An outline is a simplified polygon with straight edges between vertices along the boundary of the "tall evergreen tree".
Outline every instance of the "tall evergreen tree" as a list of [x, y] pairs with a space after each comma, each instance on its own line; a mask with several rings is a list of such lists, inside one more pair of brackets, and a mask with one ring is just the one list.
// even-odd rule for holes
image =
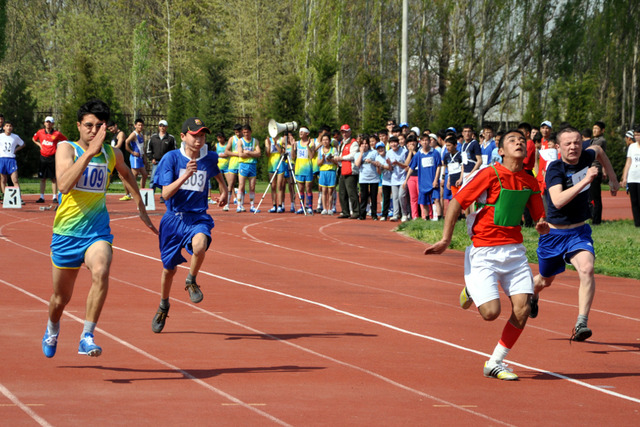
[[336, 60], [326, 52], [314, 58], [312, 64], [316, 72], [315, 85], [315, 94], [309, 109], [309, 115], [311, 123], [310, 131], [315, 132], [321, 127], [326, 125], [333, 129], [337, 126], [334, 90], [334, 78], [338, 69], [338, 64]]
[[474, 116], [469, 104], [469, 94], [466, 88], [465, 79], [463, 74], [459, 69], [455, 69], [449, 73], [449, 79], [450, 83], [443, 97], [438, 115], [434, 127], [437, 129], [447, 128], [452, 126], [459, 130], [465, 124], [475, 124]]
[[200, 80], [200, 93], [198, 105], [198, 114], [213, 133], [219, 132], [231, 129], [234, 123], [231, 108], [231, 100], [228, 88], [228, 81], [224, 73], [225, 69], [225, 62], [218, 58], [211, 58], [204, 61], [203, 68], [203, 76]]
[[365, 108], [363, 114], [362, 132], [367, 133], [375, 132], [383, 128], [390, 114], [388, 104], [385, 93], [382, 89], [382, 85], [380, 76], [365, 72], [360, 75], [359, 83], [365, 88]]
[[180, 136], [182, 124], [187, 118], [194, 116], [196, 112], [192, 105], [188, 100], [187, 92], [183, 86], [181, 77], [177, 74], [171, 92], [171, 101], [168, 107], [168, 112], [167, 119], [169, 124], [168, 131], [175, 136], [177, 144], [180, 145], [181, 141]]
[[15, 71], [8, 79], [0, 96], [0, 109], [5, 117], [5, 121], [11, 122], [13, 126], [13, 132], [20, 136], [25, 143], [25, 148], [20, 151], [16, 156], [16, 160], [18, 164], [19, 176], [32, 176], [37, 172], [39, 163], [39, 149], [31, 140], [38, 128], [38, 124], [34, 120], [36, 108], [36, 103], [20, 73]]

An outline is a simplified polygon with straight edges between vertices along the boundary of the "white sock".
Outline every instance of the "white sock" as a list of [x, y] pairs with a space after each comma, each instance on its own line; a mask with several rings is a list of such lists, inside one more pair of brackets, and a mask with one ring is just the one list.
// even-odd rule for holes
[[60, 322], [53, 323], [51, 320], [48, 320], [47, 327], [48, 334], [51, 336], [56, 336], [59, 334], [60, 328]]
[[511, 350], [507, 348], [498, 343], [495, 348], [490, 360], [491, 363], [499, 364], [503, 362], [503, 361], [509, 352]]
[[81, 337], [85, 337], [83, 336], [87, 333], [94, 334], [95, 326], [96, 328], [96, 323], [90, 322], [86, 320], [85, 319], [84, 324], [83, 331]]

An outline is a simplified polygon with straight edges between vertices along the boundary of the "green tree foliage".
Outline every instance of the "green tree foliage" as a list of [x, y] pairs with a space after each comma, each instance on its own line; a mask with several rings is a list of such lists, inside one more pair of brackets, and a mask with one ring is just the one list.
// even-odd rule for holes
[[6, 50], [5, 39], [6, 39], [5, 34], [5, 30], [7, 22], [7, 18], [6, 7], [7, 0], [0, 0], [0, 61], [2, 60], [5, 54]]
[[186, 89], [183, 85], [180, 76], [177, 76], [173, 87], [172, 88], [171, 101], [169, 104], [167, 119], [169, 124], [168, 131], [175, 136], [178, 146], [181, 142], [180, 135], [183, 122], [188, 118], [196, 115], [196, 109], [189, 103]]
[[0, 95], [0, 108], [7, 122], [11, 122], [13, 126], [13, 133], [17, 134], [24, 141], [26, 146], [16, 156], [16, 160], [18, 164], [19, 176], [32, 176], [38, 171], [39, 163], [39, 148], [32, 142], [32, 138], [38, 128], [37, 124], [34, 120], [36, 105], [35, 101], [30, 92], [24, 79], [18, 72], [14, 72], [8, 79]]
[[358, 80], [359, 85], [362, 85], [365, 89], [365, 107], [363, 117], [362, 131], [366, 134], [376, 132], [383, 128], [390, 114], [387, 100], [382, 88], [381, 80], [380, 76], [375, 75], [365, 72], [363, 72]]
[[302, 96], [302, 87], [301, 82], [298, 76], [294, 74], [291, 74], [282, 79], [281, 83], [275, 86], [269, 94], [267, 106], [265, 113], [265, 117], [273, 118], [278, 122], [284, 122], [295, 121], [300, 125], [307, 125], [304, 121], [304, 102]]
[[200, 79], [200, 92], [204, 95], [199, 97], [198, 114], [213, 133], [226, 131], [229, 132], [234, 124], [231, 107], [231, 99], [228, 88], [228, 82], [224, 72], [226, 64], [223, 60], [216, 58], [210, 58], [203, 61], [202, 68], [203, 75]]
[[[432, 122], [429, 119], [431, 115], [431, 111], [428, 99], [427, 88], [421, 87], [413, 94], [413, 106], [410, 110], [409, 121], [412, 125], [419, 127], [422, 131], [430, 126]], [[435, 131], [436, 129], [431, 129]]]
[[147, 73], [150, 65], [149, 52], [149, 47], [150, 43], [149, 32], [147, 22], [143, 20], [134, 30], [133, 45], [133, 63], [131, 69], [131, 92], [133, 96], [133, 115], [137, 116], [140, 100], [144, 99], [144, 95], [146, 91]]
[[447, 128], [452, 126], [460, 130], [464, 124], [475, 124], [474, 116], [469, 104], [469, 96], [467, 91], [463, 74], [458, 70], [454, 70], [450, 75], [450, 83], [444, 95], [434, 127], [437, 129]]
[[334, 90], [334, 78], [338, 69], [338, 62], [328, 54], [326, 53], [317, 56], [311, 61], [316, 72], [315, 85], [315, 93], [311, 104], [309, 108], [309, 113], [311, 124], [310, 130], [314, 132], [324, 125], [328, 126], [333, 129], [337, 126]]

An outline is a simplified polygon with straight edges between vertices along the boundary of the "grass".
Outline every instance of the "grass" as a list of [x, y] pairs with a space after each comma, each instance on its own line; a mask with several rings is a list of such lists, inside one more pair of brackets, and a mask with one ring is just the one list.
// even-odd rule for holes
[[[640, 232], [634, 225], [632, 220], [621, 220], [619, 221], [605, 221], [600, 225], [592, 227], [596, 256], [595, 273], [609, 276], [640, 279]], [[429, 244], [433, 244], [441, 239], [443, 225], [442, 221], [436, 222], [418, 220], [400, 224], [397, 230], [411, 237]], [[538, 242], [538, 235], [534, 228], [523, 228], [522, 230], [529, 263], [537, 264], [538, 260], [536, 253]], [[471, 241], [466, 232], [466, 222], [460, 220], [456, 225], [449, 249], [463, 251], [466, 246], [470, 245]], [[573, 269], [572, 265], [567, 267]]]

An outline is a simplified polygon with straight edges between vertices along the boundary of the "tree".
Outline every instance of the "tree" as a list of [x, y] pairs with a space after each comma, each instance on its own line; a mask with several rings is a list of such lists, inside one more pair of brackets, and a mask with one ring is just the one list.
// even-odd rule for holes
[[390, 114], [386, 97], [382, 89], [381, 78], [375, 74], [375, 76], [367, 72], [363, 72], [359, 80], [358, 84], [365, 88], [365, 108], [363, 114], [362, 132], [367, 133], [372, 133], [384, 128], [386, 120], [388, 119]]
[[181, 77], [177, 75], [174, 81], [174, 86], [172, 87], [171, 102], [169, 103], [167, 116], [168, 118], [169, 127], [168, 131], [176, 137], [176, 141], [180, 146], [180, 136], [182, 124], [186, 119], [195, 115], [195, 111], [190, 111], [191, 105], [188, 101], [186, 90], [183, 86]]
[[0, 108], [7, 122], [11, 122], [13, 126], [13, 132], [20, 136], [25, 143], [25, 147], [17, 154], [16, 159], [20, 176], [32, 176], [38, 171], [39, 163], [39, 149], [32, 141], [32, 137], [38, 129], [37, 124], [34, 120], [36, 105], [35, 101], [27, 87], [26, 83], [19, 72], [15, 71], [8, 79], [0, 96]]
[[313, 133], [321, 127], [326, 125], [333, 129], [337, 127], [335, 102], [334, 95], [334, 85], [333, 81], [338, 69], [338, 64], [336, 60], [326, 52], [315, 57], [312, 61], [312, 65], [316, 71], [315, 86], [315, 95], [312, 100], [309, 110], [309, 114], [311, 125], [310, 129]]
[[233, 125], [233, 117], [231, 113], [231, 99], [228, 88], [228, 81], [224, 73], [225, 69], [225, 62], [218, 58], [209, 58], [203, 61], [202, 67], [203, 75], [200, 79], [199, 90], [205, 96], [199, 96], [198, 115], [213, 133], [220, 132], [231, 129]]
[[297, 75], [291, 74], [282, 79], [282, 81], [274, 87], [268, 96], [268, 99], [265, 117], [269, 117], [274, 119], [279, 122], [297, 121], [299, 125], [305, 125], [304, 120], [304, 102], [302, 98], [302, 87], [301, 82]]
[[466, 88], [465, 79], [463, 74], [459, 69], [455, 69], [449, 73], [450, 83], [443, 97], [435, 124], [435, 129], [440, 129], [450, 127], [454, 127], [459, 130], [464, 124], [475, 124], [474, 116], [469, 104], [469, 94]]
[[133, 99], [133, 105], [132, 112], [135, 117], [138, 113], [139, 103], [144, 97], [146, 90], [146, 75], [150, 65], [149, 52], [149, 47], [150, 43], [147, 22], [143, 20], [134, 30], [133, 45], [133, 62], [131, 70], [131, 83]]

